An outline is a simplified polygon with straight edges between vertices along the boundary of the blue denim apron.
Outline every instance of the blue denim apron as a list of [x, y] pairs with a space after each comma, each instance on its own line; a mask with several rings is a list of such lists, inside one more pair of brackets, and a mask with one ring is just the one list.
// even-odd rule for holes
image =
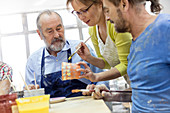
[[[62, 81], [61, 77], [62, 75], [61, 71], [56, 72], [44, 75], [46, 74], [44, 74], [45, 68], [45, 60], [44, 62], [45, 58], [44, 57], [45, 53], [45, 49], [44, 48], [43, 52], [41, 64], [41, 87], [44, 88], [45, 88], [45, 94], [50, 94], [50, 97], [60, 97], [64, 96], [65, 97], [69, 97], [82, 96], [82, 93], [81, 92], [77, 93], [71, 93], [72, 89], [85, 89], [87, 85], [87, 84], [84, 83], [76, 79], [72, 80], [70, 80]], [[68, 49], [67, 52], [67, 60], [71, 54], [71, 49]], [[72, 62], [72, 59], [67, 61], [70, 63]]]

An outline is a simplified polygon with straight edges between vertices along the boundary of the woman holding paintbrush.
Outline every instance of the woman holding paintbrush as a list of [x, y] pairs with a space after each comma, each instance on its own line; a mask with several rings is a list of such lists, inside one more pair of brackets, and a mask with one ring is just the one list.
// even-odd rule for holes
[[81, 58], [90, 63], [100, 68], [105, 69], [112, 69], [106, 73], [112, 73], [108, 75], [110, 76], [102, 76], [98, 78], [100, 79], [95, 79], [93, 80], [89, 78], [90, 80], [95, 81], [111, 80], [122, 76], [126, 74], [127, 66], [127, 57], [129, 53], [129, 49], [131, 44], [131, 40], [132, 40], [131, 34], [127, 33], [117, 33], [115, 30], [114, 23], [113, 25], [110, 21], [106, 21], [106, 15], [105, 10], [107, 13], [107, 9], [103, 8], [102, 0], [67, 0], [67, 6], [68, 6], [70, 2], [74, 10], [71, 12], [75, 15], [81, 20], [89, 26], [89, 33], [91, 37], [91, 40], [94, 46], [96, 52], [98, 56], [98, 58], [92, 56], [89, 51], [87, 47], [84, 43], [81, 43], [81, 49], [77, 52]]

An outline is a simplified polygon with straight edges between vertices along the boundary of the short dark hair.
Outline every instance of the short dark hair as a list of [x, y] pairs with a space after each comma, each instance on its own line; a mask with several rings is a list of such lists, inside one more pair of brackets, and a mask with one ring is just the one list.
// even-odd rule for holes
[[[163, 7], [159, 2], [159, 0], [128, 0], [131, 5], [134, 6], [135, 5], [146, 1], [150, 1], [151, 3], [151, 12], [157, 14], [161, 12], [159, 11], [161, 11]], [[112, 3], [117, 7], [120, 5], [121, 0], [108, 0]]]

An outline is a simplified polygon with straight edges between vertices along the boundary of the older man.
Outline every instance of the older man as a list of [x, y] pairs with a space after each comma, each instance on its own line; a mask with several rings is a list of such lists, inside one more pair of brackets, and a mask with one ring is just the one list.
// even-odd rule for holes
[[[55, 97], [62, 96], [69, 97], [80, 96], [83, 94], [79, 93], [72, 93], [71, 90], [74, 89], [82, 89], [86, 88], [88, 84], [92, 84], [89, 80], [85, 79], [72, 80], [62, 81], [61, 78], [61, 63], [63, 62], [76, 63], [83, 60], [76, 54], [71, 58], [73, 59], [68, 59], [71, 54], [76, 50], [76, 46], [80, 43], [80, 41], [72, 40], [66, 40], [64, 34], [64, 28], [61, 17], [58, 13], [51, 11], [48, 10], [43, 12], [38, 16], [37, 21], [37, 25], [38, 29], [37, 32], [42, 40], [44, 40], [46, 47], [41, 48], [30, 56], [27, 62], [26, 69], [26, 75], [25, 80], [26, 78], [26, 83], [29, 84], [29, 89], [33, 89], [36, 87], [32, 84], [36, 84], [34, 82], [34, 72], [36, 76], [37, 83], [41, 88], [45, 88], [45, 93], [51, 95], [51, 97]], [[97, 68], [92, 65], [88, 63], [87, 63], [91, 68], [93, 71], [97, 72], [101, 72], [102, 70]], [[96, 84], [101, 84], [106, 83], [108, 87], [108, 81], [106, 82], [100, 82]], [[91, 48], [90, 49], [91, 52], [94, 56], [94, 54]]]

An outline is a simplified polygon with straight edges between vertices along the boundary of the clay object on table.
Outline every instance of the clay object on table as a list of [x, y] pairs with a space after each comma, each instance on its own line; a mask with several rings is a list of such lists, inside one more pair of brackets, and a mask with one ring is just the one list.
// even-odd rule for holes
[[15, 99], [17, 99], [17, 94], [8, 94], [6, 95], [1, 95], [0, 98], [0, 113], [12, 113], [12, 111], [11, 106], [16, 105]]

